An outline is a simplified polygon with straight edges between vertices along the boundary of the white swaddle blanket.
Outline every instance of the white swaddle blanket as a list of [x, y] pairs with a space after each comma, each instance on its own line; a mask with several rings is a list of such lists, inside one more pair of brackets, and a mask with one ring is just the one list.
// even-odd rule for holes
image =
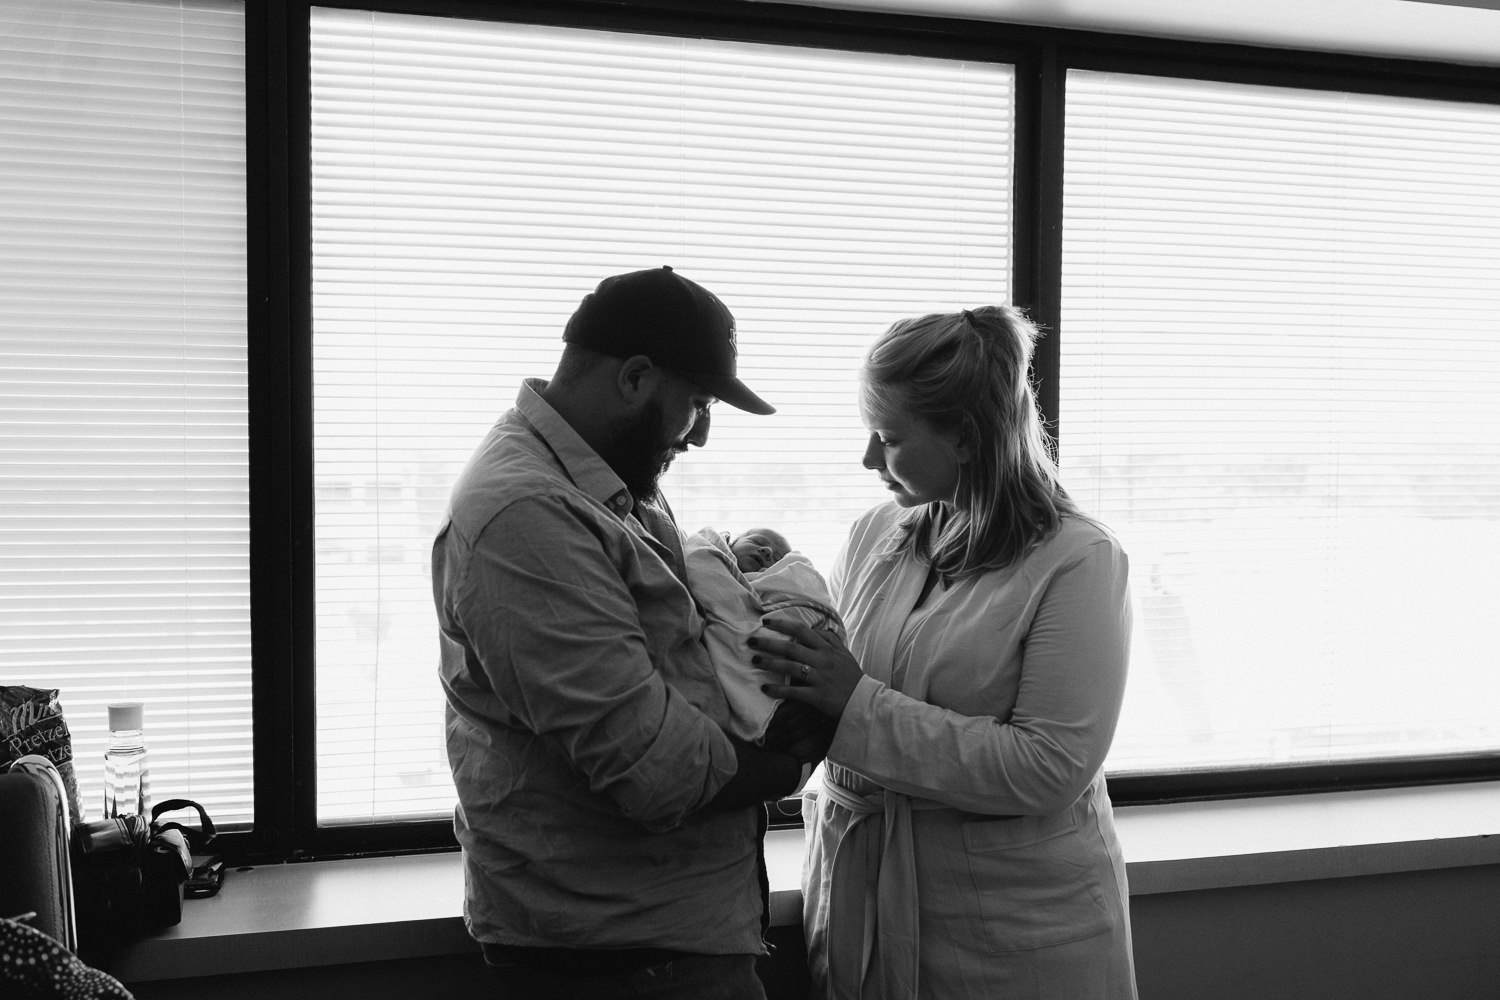
[[746, 642], [767, 617], [783, 618], [844, 635], [843, 626], [824, 578], [807, 557], [793, 551], [763, 571], [746, 574], [740, 571], [725, 536], [709, 527], [686, 537], [684, 552], [689, 587], [706, 618], [704, 641], [731, 711], [730, 734], [747, 741], [760, 741], [779, 702], [761, 692], [762, 683], [786, 683], [783, 675], [750, 665], [752, 652]]

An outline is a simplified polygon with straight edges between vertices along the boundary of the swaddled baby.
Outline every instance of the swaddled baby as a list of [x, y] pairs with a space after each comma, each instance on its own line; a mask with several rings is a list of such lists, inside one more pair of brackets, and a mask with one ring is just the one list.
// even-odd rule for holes
[[767, 528], [751, 528], [732, 538], [709, 527], [687, 537], [684, 547], [688, 585], [706, 617], [704, 640], [731, 710], [731, 734], [747, 741], [761, 741], [779, 701], [761, 692], [762, 683], [787, 683], [783, 675], [751, 665], [752, 652], [746, 642], [767, 617], [786, 619], [844, 636], [844, 628], [825, 580], [807, 557], [793, 550], [782, 534]]

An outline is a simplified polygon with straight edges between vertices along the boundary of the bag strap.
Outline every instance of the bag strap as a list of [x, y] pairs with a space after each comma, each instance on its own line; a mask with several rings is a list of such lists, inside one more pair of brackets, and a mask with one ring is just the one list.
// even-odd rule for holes
[[[193, 851], [200, 853], [212, 843], [216, 836], [216, 828], [203, 807], [195, 801], [183, 799], [172, 799], [154, 805], [151, 812], [152, 820], [151, 827], [153, 834], [173, 830], [180, 831]], [[158, 823], [157, 818], [161, 813], [190, 808], [196, 810], [200, 819], [201, 831], [193, 829], [176, 822]]]
[[138, 814], [127, 815], [75, 825], [72, 831], [73, 849], [85, 859], [95, 855], [107, 856], [120, 851], [131, 851], [137, 854], [145, 849], [150, 835], [147, 821]]

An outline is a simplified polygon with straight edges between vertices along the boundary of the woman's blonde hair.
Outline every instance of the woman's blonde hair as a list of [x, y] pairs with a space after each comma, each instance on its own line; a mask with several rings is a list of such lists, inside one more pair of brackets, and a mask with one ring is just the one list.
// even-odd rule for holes
[[1063, 516], [1081, 513], [1061, 485], [1049, 441], [1043, 429], [1028, 366], [1039, 334], [1033, 323], [1012, 306], [990, 306], [955, 313], [930, 315], [898, 321], [869, 348], [861, 373], [862, 405], [873, 418], [900, 413], [921, 419], [939, 433], [957, 432], [970, 457], [961, 465], [951, 516], [944, 517], [941, 504], [929, 503], [909, 512], [897, 550], [910, 550], [946, 577], [955, 578], [1009, 565], [1057, 529]]

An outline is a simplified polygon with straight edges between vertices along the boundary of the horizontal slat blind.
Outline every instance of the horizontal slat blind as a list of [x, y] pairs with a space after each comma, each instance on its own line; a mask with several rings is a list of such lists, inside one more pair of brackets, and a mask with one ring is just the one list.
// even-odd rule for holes
[[550, 376], [568, 314], [604, 275], [667, 263], [718, 293], [739, 319], [741, 376], [779, 409], [771, 418], [716, 407], [711, 444], [678, 462], [665, 487], [684, 527], [774, 525], [826, 570], [855, 515], [884, 496], [859, 463], [863, 442], [852, 376], [867, 343], [899, 316], [1005, 300], [1009, 277], [1013, 74], [1010, 67], [810, 49], [318, 9], [313, 12], [313, 216], [318, 570], [319, 816], [325, 823], [446, 812], [453, 802], [443, 740], [427, 556], [453, 480], [484, 431], [513, 400], [521, 378]]
[[1065, 472], [1079, 498], [1121, 533], [1132, 555], [1137, 625], [1132, 685], [1111, 765], [1119, 770], [1336, 761], [1500, 748], [1500, 669], [1487, 623], [1500, 597], [1500, 131], [1500, 107], [1085, 72], [1068, 76], [1060, 441]]
[[58, 690], [72, 736], [85, 818], [99, 819], [108, 702], [142, 700], [155, 798], [186, 796], [201, 802], [223, 829], [249, 822], [252, 814], [245, 282], [244, 17], [242, 3], [68, 0], [0, 0], [0, 473], [0, 683]]

